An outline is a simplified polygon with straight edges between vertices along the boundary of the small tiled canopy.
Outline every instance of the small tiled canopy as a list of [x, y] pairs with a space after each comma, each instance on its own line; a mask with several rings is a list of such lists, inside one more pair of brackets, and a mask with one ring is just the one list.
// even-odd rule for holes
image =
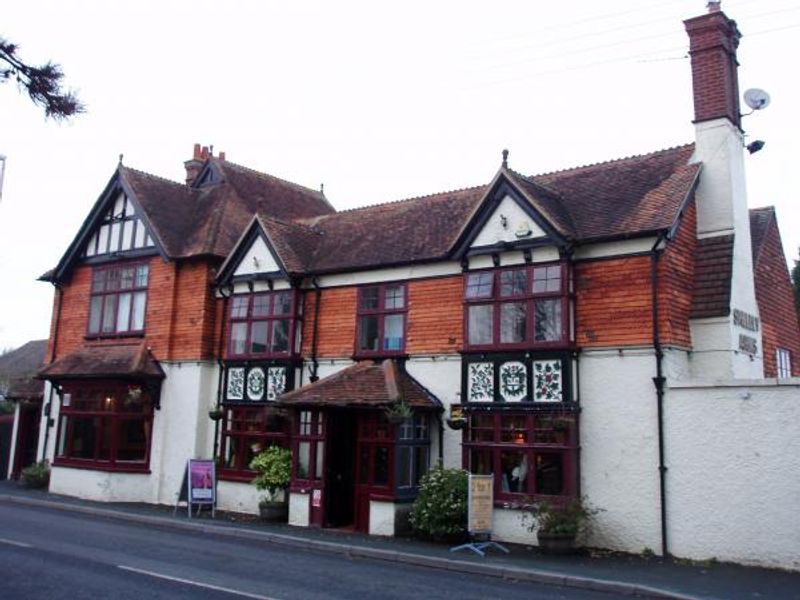
[[59, 358], [39, 371], [37, 378], [54, 381], [60, 381], [82, 379], [99, 379], [108, 378], [137, 380], [146, 379], [163, 379], [165, 374], [158, 362], [150, 353], [145, 343], [132, 345], [96, 346], [86, 347]]
[[432, 410], [441, 410], [441, 402], [403, 369], [395, 360], [385, 360], [379, 363], [372, 361], [361, 361], [332, 375], [293, 391], [284, 394], [278, 399], [281, 404], [289, 406], [374, 407], [386, 407], [401, 400], [413, 408]]

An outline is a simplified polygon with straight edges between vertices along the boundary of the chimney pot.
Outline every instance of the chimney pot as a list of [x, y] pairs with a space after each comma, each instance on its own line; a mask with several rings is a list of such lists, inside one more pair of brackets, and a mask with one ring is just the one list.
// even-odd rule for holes
[[201, 157], [201, 146], [198, 142], [194, 144], [193, 153], [193, 159], [198, 159], [198, 161]]
[[226, 157], [226, 153], [224, 151], [220, 151], [218, 156], [219, 160], [224, 161], [225, 161]]

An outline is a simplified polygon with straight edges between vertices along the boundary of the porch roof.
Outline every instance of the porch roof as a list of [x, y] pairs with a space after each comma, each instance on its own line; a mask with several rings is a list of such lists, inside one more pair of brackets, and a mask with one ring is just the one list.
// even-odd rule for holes
[[144, 342], [137, 344], [123, 344], [88, 346], [59, 358], [39, 371], [38, 378], [55, 381], [82, 379], [119, 378], [126, 379], [163, 379], [165, 374], [158, 362], [152, 355]]
[[299, 405], [367, 407], [385, 407], [395, 402], [402, 400], [413, 408], [430, 409], [442, 409], [441, 401], [409, 374], [405, 370], [397, 361], [388, 359], [381, 362], [367, 361], [360, 361], [336, 373], [295, 390], [283, 394], [279, 399], [280, 403], [286, 405]]

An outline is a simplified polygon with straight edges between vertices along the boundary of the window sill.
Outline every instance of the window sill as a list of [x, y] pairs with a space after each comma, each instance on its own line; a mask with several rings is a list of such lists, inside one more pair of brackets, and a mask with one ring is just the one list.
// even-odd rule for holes
[[225, 481], [251, 484], [256, 475], [255, 472], [232, 471], [228, 470], [219, 470], [218, 476], [219, 481]]
[[148, 464], [135, 465], [131, 464], [125, 464], [123, 465], [79, 460], [75, 459], [56, 459], [53, 463], [53, 467], [58, 467], [97, 471], [120, 473], [143, 474], [151, 474]]
[[102, 341], [107, 340], [111, 341], [116, 340], [133, 338], [133, 339], [145, 337], [145, 331], [139, 331], [137, 332], [131, 332], [108, 334], [88, 334], [84, 336], [84, 339], [88, 341]]
[[409, 355], [405, 350], [392, 352], [373, 352], [371, 353], [359, 352], [352, 355], [351, 359], [356, 361], [363, 360], [397, 359], [407, 359]]

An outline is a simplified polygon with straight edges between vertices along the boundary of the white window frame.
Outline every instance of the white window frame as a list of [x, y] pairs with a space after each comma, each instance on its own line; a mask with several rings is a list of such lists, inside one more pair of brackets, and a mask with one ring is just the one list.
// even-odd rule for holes
[[792, 374], [791, 365], [791, 354], [789, 350], [784, 348], [776, 348], [776, 368], [777, 378], [782, 379], [787, 378], [791, 378]]

